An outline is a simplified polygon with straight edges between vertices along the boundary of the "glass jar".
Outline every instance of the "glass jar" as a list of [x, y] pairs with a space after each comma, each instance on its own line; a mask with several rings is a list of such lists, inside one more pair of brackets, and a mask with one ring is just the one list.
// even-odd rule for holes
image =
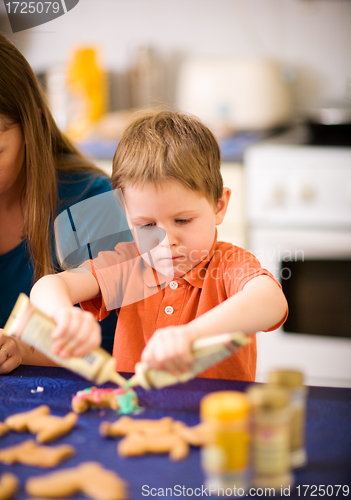
[[251, 407], [252, 462], [253, 468], [253, 486], [257, 488], [273, 488], [277, 491], [293, 484], [293, 478], [290, 468], [290, 437], [291, 409], [288, 391], [280, 387], [269, 385], [253, 385], [247, 390], [247, 394]]
[[269, 382], [286, 388], [290, 394], [292, 416], [290, 442], [290, 452], [291, 466], [294, 468], [305, 466], [307, 462], [307, 456], [305, 448], [305, 432], [306, 410], [307, 389], [304, 385], [304, 377], [302, 372], [297, 370], [273, 370], [269, 372], [268, 380]]

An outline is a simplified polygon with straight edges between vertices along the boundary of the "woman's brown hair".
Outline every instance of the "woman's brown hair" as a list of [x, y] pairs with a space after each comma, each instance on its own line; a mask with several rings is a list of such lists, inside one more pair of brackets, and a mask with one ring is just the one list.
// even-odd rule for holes
[[211, 132], [197, 117], [174, 111], [157, 109], [137, 112], [134, 118], [125, 131], [118, 145], [113, 161], [112, 182], [114, 189], [123, 188], [128, 184], [133, 185], [141, 185], [150, 182], [157, 186], [168, 180], [175, 180], [192, 190], [198, 192], [207, 198], [210, 203], [216, 206], [223, 193], [223, 182], [220, 170], [221, 159], [219, 145]]
[[3, 123], [8, 127], [17, 124], [21, 126], [25, 144], [25, 183], [21, 198], [21, 203], [24, 221], [22, 238], [27, 238], [28, 244], [28, 250], [33, 263], [34, 271], [34, 280], [53, 271], [53, 258], [51, 244], [50, 230], [56, 215], [57, 197], [57, 176], [60, 171], [92, 171], [102, 173], [82, 155], [65, 135], [58, 128], [52, 116], [44, 94], [32, 69], [27, 61], [14, 45], [0, 32], [0, 115], [4, 118]]

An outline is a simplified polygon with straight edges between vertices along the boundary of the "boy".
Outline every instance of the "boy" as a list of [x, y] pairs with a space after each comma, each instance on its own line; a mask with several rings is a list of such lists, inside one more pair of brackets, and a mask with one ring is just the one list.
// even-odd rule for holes
[[[113, 353], [118, 371], [133, 372], [135, 363], [141, 359], [154, 368], [163, 369], [178, 374], [188, 369], [192, 361], [191, 344], [196, 338], [237, 331], [252, 335], [252, 342], [216, 366], [204, 372], [206, 377], [254, 381], [256, 368], [256, 352], [255, 331], [275, 329], [283, 323], [287, 314], [287, 304], [280, 286], [269, 272], [261, 268], [256, 258], [245, 250], [217, 240], [216, 226], [224, 219], [230, 196], [230, 189], [224, 188], [220, 170], [220, 154], [218, 145], [212, 133], [195, 117], [168, 111], [145, 113], [138, 115], [125, 131], [114, 156], [112, 180], [113, 187], [122, 191], [130, 226], [135, 235], [135, 243], [124, 243], [117, 245], [114, 252], [102, 252], [93, 261], [84, 263], [78, 271], [47, 276], [38, 281], [30, 293], [33, 303], [56, 320], [53, 350], [63, 356], [84, 354], [99, 343], [98, 325], [90, 314], [71, 306], [78, 302], [97, 319], [103, 319], [112, 307], [116, 307], [119, 316]], [[117, 297], [122, 287], [124, 298], [141, 286], [145, 292], [141, 301], [137, 291], [135, 300], [127, 299], [123, 306]], [[152, 242], [155, 229], [163, 234], [157, 243], [150, 244], [147, 250], [141, 248], [145, 233]]]

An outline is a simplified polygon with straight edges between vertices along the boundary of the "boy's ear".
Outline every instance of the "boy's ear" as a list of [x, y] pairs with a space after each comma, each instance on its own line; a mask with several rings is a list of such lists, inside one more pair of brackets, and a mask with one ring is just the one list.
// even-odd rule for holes
[[226, 213], [230, 198], [231, 194], [231, 192], [230, 188], [224, 187], [222, 196], [218, 201], [215, 214], [216, 218], [216, 225], [217, 225], [221, 224], [223, 220]]
[[222, 223], [222, 222], [227, 211], [228, 205], [232, 191], [228, 188], [223, 188], [223, 193], [221, 197], [218, 201], [216, 211], [216, 226], [217, 226]]

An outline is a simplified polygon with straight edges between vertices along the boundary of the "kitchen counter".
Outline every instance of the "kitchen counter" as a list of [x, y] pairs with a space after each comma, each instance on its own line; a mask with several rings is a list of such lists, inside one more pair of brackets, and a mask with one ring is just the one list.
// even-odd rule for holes
[[[195, 488], [202, 488], [204, 478], [200, 462], [200, 451], [193, 447], [187, 459], [174, 463], [165, 455], [125, 458], [118, 457], [116, 450], [116, 440], [103, 438], [98, 435], [98, 427], [102, 420], [115, 421], [118, 417], [115, 411], [107, 409], [89, 411], [80, 415], [74, 430], [68, 435], [57, 440], [54, 444], [68, 443], [76, 447], [76, 455], [61, 464], [58, 469], [72, 467], [83, 461], [92, 460], [101, 462], [107, 469], [113, 469], [129, 484], [130, 500], [138, 500], [151, 495], [151, 488], [173, 488], [178, 484], [183, 493], [176, 495], [173, 491], [173, 496], [180, 498], [196, 497]], [[337, 388], [309, 387], [307, 408], [306, 443], [308, 459], [308, 467], [295, 472], [295, 485], [351, 485], [351, 455], [351, 389]], [[90, 385], [82, 378], [62, 368], [21, 366], [8, 375], [0, 377], [0, 422], [11, 414], [32, 409], [42, 404], [50, 405], [52, 414], [62, 416], [70, 411], [71, 398], [78, 391]], [[209, 392], [221, 390], [245, 390], [247, 383], [206, 379], [196, 379], [185, 384], [148, 392], [137, 388], [140, 404], [145, 410], [133, 418], [146, 418], [157, 419], [167, 415], [195, 426], [199, 421], [199, 404], [203, 396]], [[24, 484], [27, 477], [45, 474], [46, 470], [17, 464], [12, 466], [0, 465], [0, 472], [11, 471], [20, 478], [21, 488], [15, 499], [22, 500], [28, 498], [24, 491]], [[1, 447], [7, 447], [28, 439], [30, 435], [11, 432], [0, 438]], [[291, 487], [289, 498], [311, 497], [304, 494], [305, 488], [298, 489]], [[43, 387], [43, 392], [36, 392], [38, 387]], [[340, 489], [339, 498], [345, 498]], [[76, 500], [84, 497], [75, 495]]]
[[[222, 161], [235, 162], [242, 162], [244, 152], [246, 148], [272, 135], [272, 132], [268, 131], [243, 131], [235, 134], [235, 135], [218, 140], [221, 152]], [[83, 152], [84, 153], [98, 159], [112, 161], [116, 148], [118, 144], [118, 140], [93, 138], [88, 140], [82, 141], [79, 145]]]

